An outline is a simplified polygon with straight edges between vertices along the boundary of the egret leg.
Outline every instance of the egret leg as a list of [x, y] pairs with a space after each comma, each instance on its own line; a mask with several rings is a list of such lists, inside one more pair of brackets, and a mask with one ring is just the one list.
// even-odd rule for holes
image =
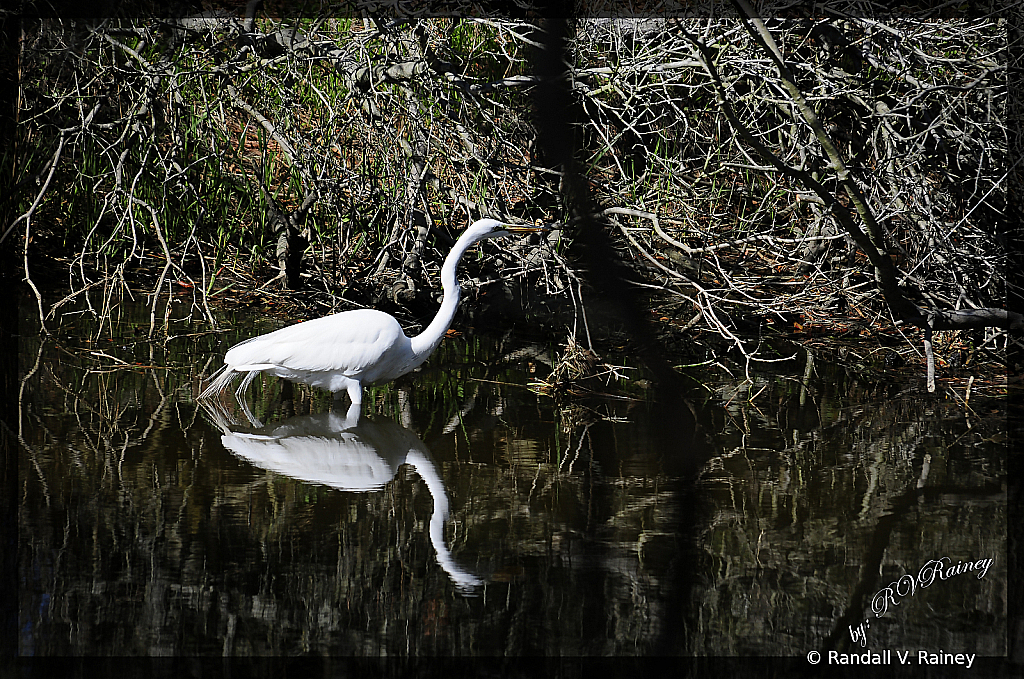
[[361, 383], [355, 380], [350, 380], [347, 386], [347, 392], [353, 405], [358, 407], [361, 406], [362, 396], [362, 387]]
[[348, 430], [357, 426], [361, 416], [361, 405], [353, 403], [348, 407], [343, 425], [343, 430]]
[[[362, 384], [360, 384], [358, 380], [350, 380], [345, 383], [345, 389], [348, 393], [348, 399], [352, 401], [353, 406], [362, 406]], [[334, 395], [341, 393], [340, 391]]]
[[343, 432], [354, 428], [359, 424], [361, 417], [361, 409], [359, 405], [354, 404], [350, 404], [344, 412], [340, 403], [340, 399], [336, 399], [333, 406], [328, 414], [329, 424], [331, 431], [336, 432]]

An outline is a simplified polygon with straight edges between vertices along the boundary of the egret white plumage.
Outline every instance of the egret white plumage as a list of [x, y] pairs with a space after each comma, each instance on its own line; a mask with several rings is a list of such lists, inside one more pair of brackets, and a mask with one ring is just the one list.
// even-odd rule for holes
[[212, 378], [201, 394], [201, 398], [212, 398], [227, 388], [236, 375], [243, 374], [244, 378], [235, 393], [236, 399], [244, 406], [243, 393], [256, 375], [262, 372], [336, 392], [346, 391], [354, 405], [361, 405], [363, 386], [386, 383], [408, 373], [423, 363], [437, 347], [451, 324], [458, 307], [460, 290], [455, 271], [463, 254], [478, 241], [521, 233], [548, 231], [550, 227], [522, 226], [504, 224], [492, 219], [482, 219], [473, 223], [456, 242], [441, 268], [443, 295], [441, 307], [432, 321], [421, 333], [413, 337], [406, 336], [397, 320], [387, 313], [369, 309], [348, 311], [296, 324], [235, 344], [225, 355], [225, 364]]

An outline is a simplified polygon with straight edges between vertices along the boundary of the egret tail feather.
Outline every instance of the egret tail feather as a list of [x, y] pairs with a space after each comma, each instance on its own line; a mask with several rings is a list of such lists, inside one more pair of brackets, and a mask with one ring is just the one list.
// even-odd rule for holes
[[200, 394], [201, 398], [210, 399], [214, 398], [228, 387], [236, 374], [236, 373], [225, 364], [221, 369], [214, 373], [206, 387]]
[[248, 387], [259, 372], [260, 371], [255, 371], [250, 371], [246, 374], [238, 388], [236, 389], [235, 394], [236, 399], [240, 404], [244, 404], [244, 394]]

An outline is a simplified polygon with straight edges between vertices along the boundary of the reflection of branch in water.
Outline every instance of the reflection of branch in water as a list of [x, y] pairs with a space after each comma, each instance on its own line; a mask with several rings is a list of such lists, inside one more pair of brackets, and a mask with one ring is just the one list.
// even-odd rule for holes
[[442, 436], [452, 432], [462, 424], [463, 420], [474, 408], [476, 404], [476, 400], [479, 390], [479, 384], [474, 384], [460, 409], [451, 417], [442, 430]]
[[[45, 457], [37, 459], [37, 455], [65, 436], [65, 424], [86, 435], [69, 440], [61, 449], [60, 458], [78, 469], [87, 469], [96, 460], [115, 473], [108, 477], [124, 484], [126, 456], [146, 455], [149, 449], [162, 447], [166, 442], [158, 434], [170, 426], [172, 419], [166, 416], [171, 405], [176, 407], [181, 431], [187, 431], [191, 425], [183, 421], [179, 403], [164, 386], [162, 375], [173, 368], [160, 365], [161, 374], [151, 366], [115, 365], [109, 370], [99, 364], [100, 359], [125, 362], [105, 352], [69, 347], [64, 337], [53, 335], [40, 338], [36, 363], [21, 379], [17, 407], [17, 438], [26, 451], [26, 457], [35, 467], [49, 504], [50, 486], [42, 476], [49, 463]], [[61, 472], [50, 472], [51, 480], [58, 486], [65, 480]], [[33, 430], [46, 433], [46, 437], [32, 437]], [[54, 432], [46, 423], [56, 419]]]
[[48, 484], [36, 457], [35, 452], [27, 443], [24, 438], [24, 419], [26, 415], [24, 400], [25, 389], [28, 381], [39, 370], [43, 350], [46, 344], [47, 338], [43, 337], [40, 341], [35, 363], [26, 375], [20, 380], [17, 413], [18, 421], [17, 440], [29, 454], [32, 463], [40, 479], [48, 508], [50, 506], [51, 500]]
[[[912, 513], [920, 510], [924, 503], [938, 501], [949, 505], [958, 498], [980, 498], [1002, 503], [1006, 501], [1006, 490], [995, 483], [977, 487], [945, 486], [922, 487], [921, 482], [927, 475], [927, 468], [923, 468], [920, 479], [891, 502], [886, 513], [879, 517], [875, 525], [868, 548], [863, 556], [858, 581], [848, 599], [847, 607], [837, 619], [831, 632], [821, 643], [821, 650], [848, 650], [852, 644], [848, 629], [863, 617], [871, 596], [883, 586], [883, 558], [888, 548], [892, 546], [892, 535], [902, 523], [913, 520]], [[930, 467], [930, 455], [925, 465]]]
[[[593, 421], [583, 424], [583, 430], [579, 436], [579, 440], [572, 458], [566, 471], [567, 474], [572, 474], [573, 466], [578, 458], [585, 438], [589, 439], [589, 430], [594, 422]], [[559, 472], [566, 459], [569, 459], [568, 454], [571, 441], [571, 438], [567, 442], [566, 449], [566, 453], [559, 465]], [[568, 433], [571, 435], [571, 431]]]
[[41, 338], [35, 362], [33, 366], [24, 377], [20, 380], [18, 400], [18, 438], [22, 445], [25, 445], [23, 436], [24, 432], [23, 420], [25, 411], [24, 408], [24, 396], [27, 383], [35, 374], [39, 369], [41, 362], [42, 355], [46, 342], [46, 338]]
[[444, 484], [423, 442], [415, 433], [393, 421], [361, 419], [359, 405], [350, 405], [344, 416], [335, 411], [291, 418], [279, 424], [256, 431], [242, 431], [228, 424], [229, 416], [210, 404], [205, 405], [223, 432], [222, 443], [228, 450], [258, 467], [302, 481], [319, 484], [348, 492], [369, 492], [381, 489], [390, 482], [403, 464], [411, 464], [425, 484], [434, 502], [429, 527], [429, 535], [438, 562], [459, 589], [467, 593], [484, 582], [458, 566], [444, 540], [443, 531], [449, 508]]

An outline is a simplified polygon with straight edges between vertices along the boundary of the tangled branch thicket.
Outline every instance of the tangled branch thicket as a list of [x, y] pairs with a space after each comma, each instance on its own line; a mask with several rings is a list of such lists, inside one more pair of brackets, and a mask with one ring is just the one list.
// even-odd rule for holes
[[[244, 18], [215, 13], [170, 19], [26, 20], [18, 53], [21, 72], [16, 143], [6, 157], [19, 205], [2, 236], [20, 239], [30, 284], [35, 253], [70, 246], [63, 263], [72, 294], [121, 286], [136, 266], [159, 260], [152, 301], [175, 280], [194, 282], [195, 308], [212, 320], [208, 302], [240, 266], [263, 278], [319, 292], [332, 308], [346, 289], [351, 300], [387, 297], [402, 305], [431, 293], [431, 275], [458, 226], [485, 215], [527, 221], [565, 219], [560, 167], [550, 167], [535, 140], [530, 98], [536, 84], [529, 56], [544, 40], [543, 26], [478, 19], [416, 20], [259, 17], [252, 2]], [[752, 15], [746, 20], [609, 19], [577, 21], [570, 88], [579, 110], [577, 154], [639, 284], [676, 299], [680, 327], [723, 337], [751, 356], [740, 330], [749, 317], [831, 321], [841, 315], [876, 324], [908, 322], [926, 331], [963, 328], [990, 343], [1022, 320], [1006, 309], [1006, 183], [1019, 161], [1020, 131], [1007, 125], [1008, 34], [1002, 19], [938, 20], [832, 18], [762, 22]], [[576, 301], [586, 292], [575, 275], [571, 243], [561, 252], [532, 246], [499, 254], [502, 267]]]
[[[513, 29], [473, 22], [422, 22], [413, 26], [326, 18], [255, 23], [219, 15], [144, 22], [110, 20], [94, 23], [45, 20], [27, 30], [22, 46], [24, 70], [17, 169], [26, 195], [35, 179], [46, 178], [31, 206], [6, 229], [35, 239], [35, 246], [72, 245], [66, 264], [70, 290], [83, 293], [100, 281], [123, 286], [130, 271], [156, 256], [164, 267], [152, 290], [155, 298], [173, 279], [193, 282], [196, 307], [208, 315], [207, 297], [219, 289], [215, 277], [225, 266], [276, 267], [289, 287], [305, 286], [332, 296], [349, 286], [365, 299], [386, 294], [407, 303], [430, 278], [420, 269], [436, 267], [459, 227], [484, 215], [531, 221], [553, 215], [532, 201], [527, 93], [516, 73], [527, 70]], [[506, 250], [506, 276], [545, 268], [531, 247]], [[572, 273], [552, 270], [545, 279], [554, 293], [568, 286]], [[286, 276], [289, 259], [301, 257], [302, 278]], [[441, 253], [428, 252], [435, 241]]]
[[[776, 22], [767, 26], [826, 136], [819, 133], [800, 109], [784, 76], [748, 27], [737, 21], [636, 21], [625, 34], [621, 22], [594, 22], [583, 47], [578, 88], [601, 144], [598, 174], [607, 180], [606, 200], [623, 219], [623, 231], [634, 251], [646, 256], [668, 287], [689, 295], [707, 325], [727, 334], [730, 325], [715, 311], [794, 312], [828, 317], [835, 305], [849, 306], [869, 317], [883, 313], [880, 295], [901, 295], [934, 309], [1000, 308], [1005, 295], [1006, 235], [1003, 231], [1011, 133], [1006, 124], [1006, 31], [995, 20], [927, 22], [853, 20]], [[855, 225], [881, 253], [894, 260], [898, 288], [884, 290], [862, 247], [837, 213], [855, 209], [845, 183], [862, 196], [868, 214], [856, 214], [860, 223], [875, 221], [883, 232], [878, 240], [868, 226]], [[831, 143], [845, 167], [824, 148]]]

